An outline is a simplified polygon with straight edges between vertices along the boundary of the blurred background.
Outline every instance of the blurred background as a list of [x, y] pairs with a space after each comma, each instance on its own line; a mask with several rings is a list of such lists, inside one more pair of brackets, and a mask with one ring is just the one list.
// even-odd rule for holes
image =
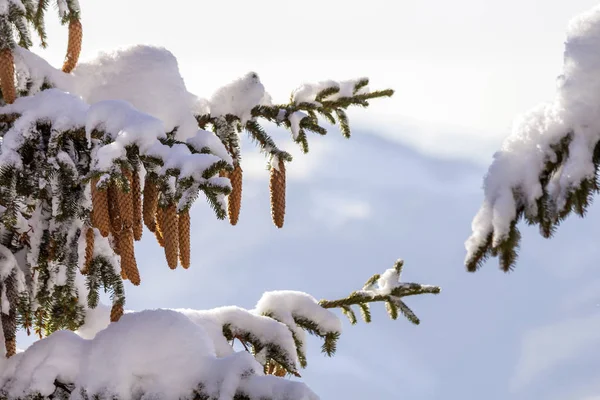
[[[360, 287], [367, 278], [390, 267], [397, 258], [405, 259], [404, 280], [441, 285], [442, 295], [406, 299], [423, 322], [415, 327], [405, 320], [389, 321], [382, 306], [373, 308], [373, 323], [350, 326], [346, 320], [336, 356], [331, 359], [319, 354], [320, 342], [310, 340], [308, 366], [302, 377], [323, 399], [509, 399], [600, 400], [600, 275], [597, 271], [600, 208], [592, 207], [586, 220], [570, 218], [551, 241], [542, 239], [535, 230], [522, 226], [524, 236], [517, 269], [506, 276], [491, 259], [480, 272], [468, 275], [463, 266], [464, 242], [470, 233], [470, 223], [482, 199], [481, 182], [494, 151], [499, 149], [516, 115], [553, 96], [556, 77], [560, 74], [566, 26], [572, 17], [594, 6], [596, 1], [479, 0], [425, 0], [416, 2], [309, 0], [299, 2], [263, 1], [81, 1], [84, 32], [82, 60], [93, 58], [99, 51], [136, 44], [164, 46], [175, 54], [189, 91], [208, 98], [214, 90], [249, 71], [256, 71], [275, 102], [286, 102], [292, 90], [303, 82], [370, 76], [372, 88], [394, 88], [394, 98], [373, 101], [370, 108], [349, 111], [353, 137], [346, 141], [335, 128], [325, 137], [308, 137], [312, 152], [302, 156], [285, 131], [271, 130], [277, 142], [296, 157], [288, 167], [288, 203], [285, 227], [279, 231], [270, 221], [266, 161], [248, 140], [243, 143], [244, 190], [240, 221], [236, 228], [216, 219], [207, 204], [199, 200], [192, 210], [192, 268], [169, 271], [160, 248], [147, 230], [137, 249], [142, 277], [141, 287], [127, 286], [129, 309], [168, 307], [201, 309], [234, 304], [251, 309], [264, 291], [279, 289], [303, 290], [318, 298], [339, 298]], [[33, 49], [59, 67], [65, 53], [67, 28], [49, 18], [49, 49]]]

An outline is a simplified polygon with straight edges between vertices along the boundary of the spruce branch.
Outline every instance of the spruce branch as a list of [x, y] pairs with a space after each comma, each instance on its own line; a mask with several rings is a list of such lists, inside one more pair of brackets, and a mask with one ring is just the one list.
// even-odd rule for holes
[[[372, 91], [364, 91], [369, 79], [363, 78], [356, 81], [351, 95], [335, 97], [341, 91], [339, 86], [333, 85], [325, 88], [315, 95], [314, 101], [295, 102], [293, 93], [290, 102], [286, 104], [264, 105], [257, 105], [251, 109], [251, 119], [244, 121], [238, 116], [230, 114], [224, 116], [216, 117], [209, 114], [196, 115], [196, 119], [200, 128], [204, 129], [210, 124], [218, 131], [223, 119], [238, 122], [267, 157], [277, 157], [291, 162], [291, 156], [286, 152], [279, 149], [273, 140], [266, 132], [259, 121], [262, 120], [282, 126], [291, 132], [295, 141], [306, 154], [309, 150], [306, 132], [308, 131], [323, 135], [327, 135], [327, 129], [322, 126], [318, 116], [322, 117], [329, 123], [333, 125], [339, 124], [343, 136], [349, 138], [351, 133], [348, 117], [345, 110], [352, 106], [368, 107], [368, 100], [392, 96], [395, 91], [391, 89]], [[290, 117], [299, 115], [303, 115], [296, 127]], [[222, 135], [218, 135], [221, 139], [224, 145], [228, 146], [228, 139]]]
[[399, 310], [411, 323], [418, 325], [420, 321], [413, 312], [401, 299], [404, 297], [426, 294], [439, 294], [441, 290], [439, 286], [424, 285], [416, 283], [404, 283], [398, 282], [401, 276], [403, 264], [403, 260], [399, 260], [395, 263], [394, 268], [390, 269], [383, 274], [387, 281], [382, 281], [382, 275], [376, 274], [369, 279], [361, 290], [355, 291], [345, 298], [334, 300], [322, 300], [318, 303], [325, 309], [336, 308], [340, 308], [345, 315], [347, 315], [352, 324], [356, 323], [356, 316], [350, 307], [357, 306], [360, 308], [363, 319], [367, 323], [371, 322], [371, 316], [369, 307], [369, 303], [384, 302], [391, 319], [397, 319]]

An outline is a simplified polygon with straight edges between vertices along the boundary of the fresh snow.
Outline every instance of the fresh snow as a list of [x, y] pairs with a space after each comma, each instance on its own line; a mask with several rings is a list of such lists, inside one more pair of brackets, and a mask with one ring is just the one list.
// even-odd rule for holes
[[228, 114], [234, 115], [239, 117], [243, 124], [251, 118], [251, 110], [258, 105], [270, 105], [271, 101], [270, 97], [266, 91], [258, 76], [255, 72], [250, 72], [242, 77], [218, 89], [209, 100], [209, 106], [211, 117], [217, 117], [224, 116]]
[[183, 141], [196, 134], [198, 127], [193, 114], [193, 106], [197, 100], [195, 96], [188, 92], [178, 69], [177, 59], [166, 49], [152, 46], [138, 45], [135, 46], [102, 53], [89, 62], [80, 62], [73, 72], [73, 91], [90, 104], [106, 100], [122, 100], [128, 102], [141, 112], [149, 114], [162, 121], [167, 132], [178, 126], [176, 138]]
[[[144, 393], [144, 398], [179, 399], [190, 395], [200, 384], [204, 392], [213, 398], [223, 400], [232, 399], [237, 391], [259, 398], [314, 400], [319, 399], [305, 384], [263, 375], [263, 368], [249, 352], [223, 351], [224, 342], [215, 347], [215, 337], [222, 336], [222, 330], [218, 331], [215, 324], [227, 322], [241, 312], [235, 308], [224, 308], [205, 312], [162, 310], [149, 310], [125, 314], [118, 323], [112, 323], [89, 339], [83, 338], [70, 331], [59, 331], [35, 343], [26, 351], [18, 354], [0, 364], [0, 386], [11, 397], [23, 397], [38, 392], [46, 397], [54, 393], [54, 380], [75, 385], [70, 398], [74, 400], [81, 400], [81, 389], [85, 389], [88, 396], [99, 395], [101, 399], [115, 396], [123, 400], [133, 399]], [[269, 333], [274, 321], [265, 325], [256, 325], [263, 335], [277, 335], [281, 328]]]
[[299, 347], [302, 352], [304, 352], [306, 333], [303, 329], [296, 324], [295, 318], [303, 318], [317, 323], [319, 334], [336, 333], [341, 333], [342, 327], [340, 319], [332, 312], [320, 306], [315, 298], [306, 293], [295, 291], [273, 291], [264, 293], [252, 311], [259, 315], [269, 315], [288, 326], [300, 342]]
[[569, 25], [565, 47], [563, 72], [558, 81], [556, 96], [552, 102], [538, 106], [515, 121], [511, 135], [506, 139], [500, 151], [496, 153], [484, 181], [484, 201], [472, 224], [473, 233], [466, 243], [467, 259], [471, 258], [480, 246], [484, 244], [489, 234], [493, 232], [493, 246], [498, 245], [508, 236], [511, 222], [516, 216], [517, 203], [512, 190], [517, 190], [523, 198], [527, 212], [537, 213], [536, 201], [542, 196], [542, 188], [538, 179], [546, 161], [556, 161], [556, 155], [551, 146], [557, 144], [567, 133], [572, 132], [572, 140], [569, 146], [569, 156], [565, 163], [550, 179], [548, 190], [557, 210], [563, 209], [569, 192], [584, 180], [594, 177], [595, 168], [591, 158], [594, 147], [600, 138], [600, 44], [600, 5], [572, 20]]
[[300, 124], [303, 119], [309, 116], [305, 113], [300, 111], [296, 111], [296, 112], [291, 113], [288, 118], [290, 122], [292, 135], [294, 140], [297, 140], [300, 134]]
[[[329, 80], [316, 83], [305, 83], [295, 90], [292, 96], [292, 100], [297, 104], [304, 103], [318, 104], [315, 97], [323, 90], [334, 86], [340, 90], [336, 93], [328, 96], [322, 100], [334, 101], [344, 97], [350, 97], [354, 95], [355, 84], [365, 78], [361, 78], [357, 79], [342, 81], [337, 81]], [[368, 93], [369, 89], [365, 86], [358, 91], [358, 93]]]

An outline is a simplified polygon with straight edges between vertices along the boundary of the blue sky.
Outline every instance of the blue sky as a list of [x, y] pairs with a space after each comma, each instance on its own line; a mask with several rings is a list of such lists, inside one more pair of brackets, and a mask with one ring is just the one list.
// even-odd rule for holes
[[[510, 399], [599, 400], [600, 394], [597, 373], [600, 362], [600, 278], [596, 271], [599, 208], [594, 206], [586, 220], [568, 220], [552, 241], [541, 239], [533, 229], [526, 229], [517, 270], [507, 276], [499, 271], [493, 259], [478, 274], [466, 274], [462, 262], [471, 220], [481, 202], [481, 179], [492, 154], [509, 132], [514, 115], [552, 97], [555, 78], [560, 73], [565, 26], [571, 17], [597, 4], [593, 1], [477, 1], [473, 0], [401, 2], [371, 0], [367, 3], [306, 0], [293, 6], [273, 1], [232, 1], [198, 2], [175, 0], [152, 7], [140, 0], [94, 2], [83, 0], [84, 60], [101, 50], [138, 43], [166, 46], [177, 56], [189, 90], [202, 96], [250, 70], [257, 71], [274, 99], [284, 101], [295, 86], [304, 81], [370, 76], [373, 87], [393, 87], [397, 92], [393, 99], [374, 101], [371, 109], [351, 112], [355, 135], [349, 142], [333, 130], [327, 138], [311, 138], [311, 154], [297, 155], [289, 170], [288, 213], [283, 231], [271, 226], [268, 204], [268, 182], [263, 159], [246, 142], [244, 197], [241, 219], [237, 228], [216, 220], [202, 200], [193, 209], [192, 268], [171, 272], [163, 261], [162, 251], [148, 234], [138, 246], [143, 283], [139, 288], [128, 287], [128, 307], [136, 309], [160, 307], [206, 308], [231, 304], [252, 307], [263, 291], [277, 289], [304, 290], [319, 298], [341, 297], [362, 284], [366, 278], [391, 266], [397, 257], [406, 259], [405, 279], [443, 286], [442, 295], [407, 300], [424, 322], [417, 328], [404, 321], [388, 321], [383, 309], [374, 309], [374, 324], [345, 325], [337, 356], [329, 360], [318, 353], [319, 344], [313, 340], [305, 381], [324, 399], [443, 399]], [[50, 49], [38, 52], [59, 66], [63, 58], [66, 29], [55, 24], [49, 26]], [[276, 133], [286, 148], [295, 149], [284, 134]]]

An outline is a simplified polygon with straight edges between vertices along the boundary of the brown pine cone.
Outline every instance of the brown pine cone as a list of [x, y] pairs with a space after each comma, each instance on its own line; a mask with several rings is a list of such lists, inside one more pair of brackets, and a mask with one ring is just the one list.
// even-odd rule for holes
[[82, 43], [83, 31], [81, 23], [78, 19], [72, 19], [69, 24], [68, 41], [68, 45], [64, 63], [62, 69], [66, 73], [70, 73], [74, 69], [77, 64], [81, 51]]
[[116, 191], [118, 202], [119, 210], [119, 214], [121, 218], [123, 226], [123, 229], [128, 229], [133, 227], [134, 216], [133, 201], [133, 197], [132, 184], [133, 180], [131, 171], [127, 169], [122, 169], [123, 176], [128, 182], [130, 186], [130, 190], [126, 192], [123, 187], [117, 190]]
[[114, 232], [113, 234], [112, 232], [113, 242], [113, 249], [117, 255], [120, 255], [121, 253], [120, 248], [121, 250], [120, 241], [120, 232]]
[[6, 338], [5, 341], [6, 354], [6, 358], [10, 358], [16, 354], [17, 347], [16, 342], [16, 337], [12, 337], [14, 338]]
[[17, 319], [16, 306], [18, 302], [18, 293], [15, 280], [14, 275], [10, 275], [3, 281], [4, 288], [4, 292], [10, 304], [9, 311], [7, 314], [1, 313], [2, 330], [4, 335], [5, 340], [6, 358], [10, 357], [16, 354], [16, 343]]
[[229, 175], [230, 183], [231, 181], [232, 190], [228, 197], [228, 214], [229, 220], [231, 225], [236, 225], [238, 221], [241, 207], [242, 193], [242, 182], [243, 172], [240, 165], [236, 163], [233, 171]]
[[287, 371], [283, 366], [279, 365], [278, 364], [273, 374], [274, 375], [278, 377], [285, 377], [287, 373]]
[[16, 98], [15, 77], [14, 60], [12, 50], [8, 48], [6, 49], [0, 50], [0, 86], [5, 103], [12, 104]]
[[94, 245], [95, 239], [94, 228], [88, 227], [86, 231], [86, 239], [85, 258], [83, 270], [80, 272], [84, 275], [87, 275], [91, 264], [94, 252]]
[[92, 220], [92, 225], [98, 229], [103, 237], [107, 237], [111, 229], [111, 223], [108, 202], [108, 193], [106, 189], [101, 190], [97, 188], [99, 178], [93, 178], [91, 182], [92, 204], [93, 205], [91, 218]]
[[285, 211], [286, 180], [285, 166], [284, 161], [280, 159], [278, 163], [278, 168], [271, 166], [270, 179], [270, 191], [271, 209], [272, 219], [274, 223], [278, 228], [282, 228], [284, 223]]
[[129, 229], [125, 229], [121, 232], [119, 241], [121, 253], [121, 268], [127, 277], [133, 285], [138, 286], [140, 283], [140, 276], [135, 257], [133, 233], [130, 227]]
[[146, 226], [151, 232], [155, 232], [157, 220], [156, 218], [157, 212], [158, 200], [159, 194], [159, 190], [157, 185], [155, 181], [147, 175], [145, 179], [145, 182], [143, 194], [143, 219]]
[[184, 269], [188, 269], [190, 265], [190, 216], [189, 211], [185, 210], [179, 214], [178, 228], [179, 236], [179, 259], [181, 264]]
[[120, 214], [119, 195], [120, 190], [115, 186], [114, 182], [110, 182], [108, 186], [108, 204], [109, 212], [111, 223], [111, 230], [113, 234], [121, 232], [123, 229], [123, 222], [122, 218]]
[[161, 227], [162, 235], [163, 233], [165, 254], [169, 268], [174, 269], [177, 267], [179, 246], [179, 235], [177, 211], [175, 204], [169, 204], [163, 211]]
[[141, 240], [143, 231], [142, 214], [142, 210], [141, 191], [139, 173], [138, 171], [134, 171], [132, 175], [131, 187], [132, 191], [133, 211], [133, 227], [134, 239], [137, 241]]
[[161, 247], [165, 247], [164, 230], [162, 224], [164, 224], [164, 210], [162, 207], [158, 206], [156, 209], [155, 220], [156, 221], [154, 233], [158, 243]]
[[111, 309], [110, 316], [110, 322], [118, 322], [124, 312], [123, 305], [122, 303], [118, 302], [119, 303], [114, 303]]
[[128, 278], [124, 269], [125, 268], [121, 268], [120, 274], [121, 278], [123, 281], [128, 280]]

